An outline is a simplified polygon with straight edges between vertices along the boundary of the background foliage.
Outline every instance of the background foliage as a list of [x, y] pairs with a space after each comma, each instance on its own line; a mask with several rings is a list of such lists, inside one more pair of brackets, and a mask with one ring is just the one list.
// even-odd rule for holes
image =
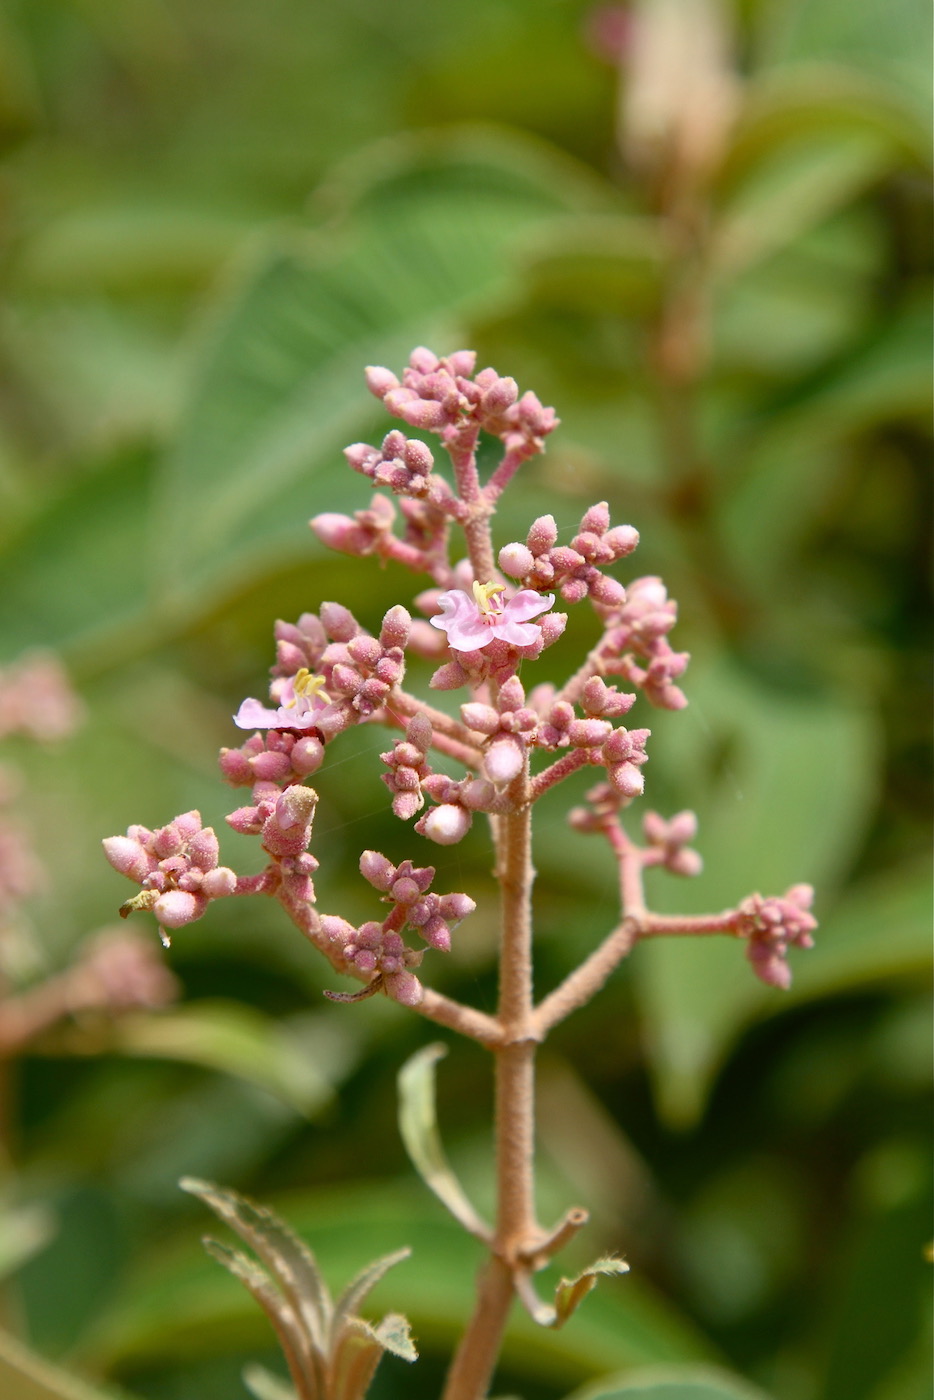
[[[40, 644], [63, 655], [89, 707], [82, 732], [54, 752], [8, 751], [32, 778], [24, 814], [36, 831], [63, 831], [62, 855], [31, 912], [42, 960], [56, 967], [127, 893], [99, 855], [98, 836], [196, 807], [220, 828], [229, 799], [213, 763], [240, 697], [257, 693], [271, 656], [270, 621], [340, 598], [368, 624], [413, 592], [409, 577], [325, 556], [304, 523], [315, 510], [360, 508], [367, 497], [339, 448], [385, 430], [361, 380], [365, 362], [400, 366], [412, 345], [470, 346], [559, 410], [564, 427], [505, 508], [500, 538], [513, 539], [544, 508], [570, 529], [593, 498], [642, 530], [637, 571], [662, 573], [682, 607], [676, 642], [694, 652], [686, 713], [652, 715], [651, 805], [699, 811], [705, 876], [655, 893], [659, 907], [702, 910], [806, 878], [819, 888], [820, 937], [786, 997], [755, 984], [734, 946], [647, 946], [548, 1047], [541, 1092], [543, 1198], [595, 1208], [586, 1249], [622, 1249], [634, 1271], [599, 1288], [565, 1332], [512, 1327], [499, 1386], [535, 1400], [566, 1395], [693, 1400], [766, 1392], [777, 1400], [920, 1400], [927, 1395], [928, 903], [924, 629], [929, 515], [927, 15], [919, 0], [736, 0], [729, 13], [744, 90], [742, 115], [711, 190], [710, 360], [691, 407], [690, 452], [679, 442], [647, 348], [673, 269], [651, 202], [614, 144], [616, 73], [595, 51], [588, 7], [573, 0], [477, 0], [469, 7], [359, 0], [9, 0], [0, 23], [0, 622], [3, 660]], [[0, 1251], [9, 1268], [0, 1369], [18, 1400], [85, 1394], [21, 1348], [150, 1400], [243, 1396], [242, 1364], [273, 1357], [267, 1323], [197, 1245], [204, 1218], [175, 1185], [182, 1173], [218, 1178], [275, 1203], [314, 1244], [336, 1286], [374, 1255], [413, 1246], [376, 1300], [410, 1314], [424, 1356], [415, 1370], [387, 1361], [373, 1394], [432, 1396], [471, 1287], [475, 1255], [407, 1167], [395, 1128], [394, 1074], [426, 1029], [394, 1004], [329, 1007], [319, 993], [334, 977], [263, 904], [217, 909], [178, 936], [170, 957], [186, 996], [173, 1012], [63, 1027], [17, 1067]], [[388, 814], [370, 734], [349, 734], [322, 779], [316, 842], [324, 907], [363, 911], [355, 858], [364, 843], [401, 859], [411, 839]], [[613, 875], [598, 845], [567, 831], [557, 805], [546, 814], [536, 853], [541, 988], [554, 984], [613, 921]], [[439, 1078], [445, 1144], [477, 1200], [488, 1190], [488, 1075], [482, 1054], [455, 1044]], [[484, 837], [477, 832], [436, 862], [481, 900], [437, 983], [488, 1007], [495, 922]], [[230, 833], [231, 863], [250, 846]]]

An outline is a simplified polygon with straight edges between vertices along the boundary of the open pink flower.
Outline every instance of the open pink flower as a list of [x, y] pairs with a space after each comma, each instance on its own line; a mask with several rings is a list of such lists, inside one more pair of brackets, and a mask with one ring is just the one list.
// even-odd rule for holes
[[244, 699], [234, 718], [235, 725], [245, 729], [300, 730], [314, 727], [318, 713], [328, 705], [329, 699], [323, 689], [324, 677], [312, 674], [307, 668], [302, 668], [282, 685], [279, 708], [273, 709], [265, 706], [255, 698]]
[[541, 628], [529, 620], [550, 609], [554, 601], [554, 595], [543, 596], [531, 589], [522, 589], [507, 600], [502, 596], [506, 591], [503, 585], [475, 583], [473, 587], [473, 597], [461, 590], [451, 590], [440, 595], [437, 600], [442, 612], [430, 619], [431, 625], [445, 632], [450, 646], [455, 650], [470, 651], [482, 648], [495, 638], [515, 646], [527, 646], [537, 642]]

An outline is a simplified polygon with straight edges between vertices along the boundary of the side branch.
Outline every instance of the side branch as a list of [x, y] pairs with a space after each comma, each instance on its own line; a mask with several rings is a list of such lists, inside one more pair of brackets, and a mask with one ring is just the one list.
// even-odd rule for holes
[[[429, 1020], [458, 1032], [491, 1049], [502, 1042], [502, 1029], [499, 1020], [426, 987], [422, 1000], [412, 1009]], [[280, 902], [293, 923], [328, 960], [337, 973], [366, 983], [372, 980], [346, 961], [322, 931], [318, 914], [314, 907], [291, 897], [283, 887], [275, 892]]]

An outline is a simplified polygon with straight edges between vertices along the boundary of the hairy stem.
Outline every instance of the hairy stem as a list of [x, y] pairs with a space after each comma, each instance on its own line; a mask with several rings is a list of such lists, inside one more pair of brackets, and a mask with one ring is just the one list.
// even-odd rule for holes
[[475, 1312], [454, 1356], [442, 1400], [482, 1400], [491, 1381], [514, 1292], [514, 1270], [523, 1252], [528, 1250], [538, 1233], [534, 1197], [534, 1064], [536, 1038], [532, 1022], [531, 891], [534, 874], [531, 861], [531, 812], [527, 771], [517, 779], [512, 791], [514, 809], [498, 818], [496, 874], [501, 888], [501, 927], [499, 1021], [502, 1039], [495, 1049], [495, 1111], [497, 1206], [494, 1253], [482, 1275]]

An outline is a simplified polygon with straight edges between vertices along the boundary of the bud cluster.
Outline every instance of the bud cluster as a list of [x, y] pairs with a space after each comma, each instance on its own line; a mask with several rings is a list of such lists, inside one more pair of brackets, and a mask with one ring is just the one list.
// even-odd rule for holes
[[590, 596], [595, 603], [605, 608], [617, 608], [623, 604], [626, 594], [621, 583], [601, 572], [601, 567], [615, 562], [633, 552], [639, 541], [638, 531], [629, 525], [610, 528], [610, 517], [607, 502], [601, 502], [589, 509], [582, 518], [579, 530], [568, 546], [557, 545], [558, 531], [553, 515], [537, 517], [530, 528], [525, 544], [511, 543], [501, 549], [498, 557], [500, 567], [508, 576], [522, 581], [524, 586], [539, 589], [557, 587], [566, 603], [577, 603]]
[[813, 946], [812, 934], [818, 923], [810, 911], [814, 895], [813, 888], [807, 884], [798, 884], [789, 888], [782, 897], [765, 897], [754, 893], [739, 904], [740, 919], [738, 933], [747, 940], [747, 956], [754, 972], [766, 984], [786, 990], [791, 984], [791, 972], [787, 962], [788, 948], [793, 946], [807, 950]]
[[501, 440], [509, 451], [526, 457], [543, 450], [544, 439], [559, 423], [552, 409], [544, 407], [531, 390], [520, 396], [515, 380], [498, 375], [494, 369], [484, 369], [473, 377], [477, 357], [470, 351], [459, 351], [441, 359], [422, 346], [414, 351], [400, 381], [388, 368], [370, 367], [365, 374], [370, 391], [383, 402], [388, 412], [418, 429], [439, 433], [447, 447], [456, 447], [465, 437], [474, 438], [480, 429]]
[[175, 929], [201, 917], [212, 900], [234, 894], [237, 876], [231, 869], [219, 865], [219, 845], [213, 829], [202, 827], [200, 813], [194, 810], [177, 817], [165, 826], [154, 831], [140, 825], [131, 825], [126, 835], [107, 838], [103, 844], [107, 859], [116, 870], [141, 886], [142, 893], [123, 904], [120, 912], [125, 917], [135, 909], [151, 909], [164, 929]]
[[367, 921], [357, 928], [338, 916], [323, 915], [320, 922], [322, 932], [336, 952], [359, 973], [369, 978], [367, 992], [383, 989], [394, 999], [408, 1005], [417, 1005], [423, 996], [423, 987], [411, 969], [420, 965], [425, 950], [415, 950], [405, 944], [401, 933], [407, 928], [416, 931], [428, 946], [441, 951], [450, 951], [452, 928], [475, 909], [475, 902], [463, 893], [439, 895], [430, 890], [436, 872], [433, 867], [417, 867], [409, 859], [396, 866], [379, 852], [368, 850], [361, 853], [360, 872], [393, 908], [383, 922]]

